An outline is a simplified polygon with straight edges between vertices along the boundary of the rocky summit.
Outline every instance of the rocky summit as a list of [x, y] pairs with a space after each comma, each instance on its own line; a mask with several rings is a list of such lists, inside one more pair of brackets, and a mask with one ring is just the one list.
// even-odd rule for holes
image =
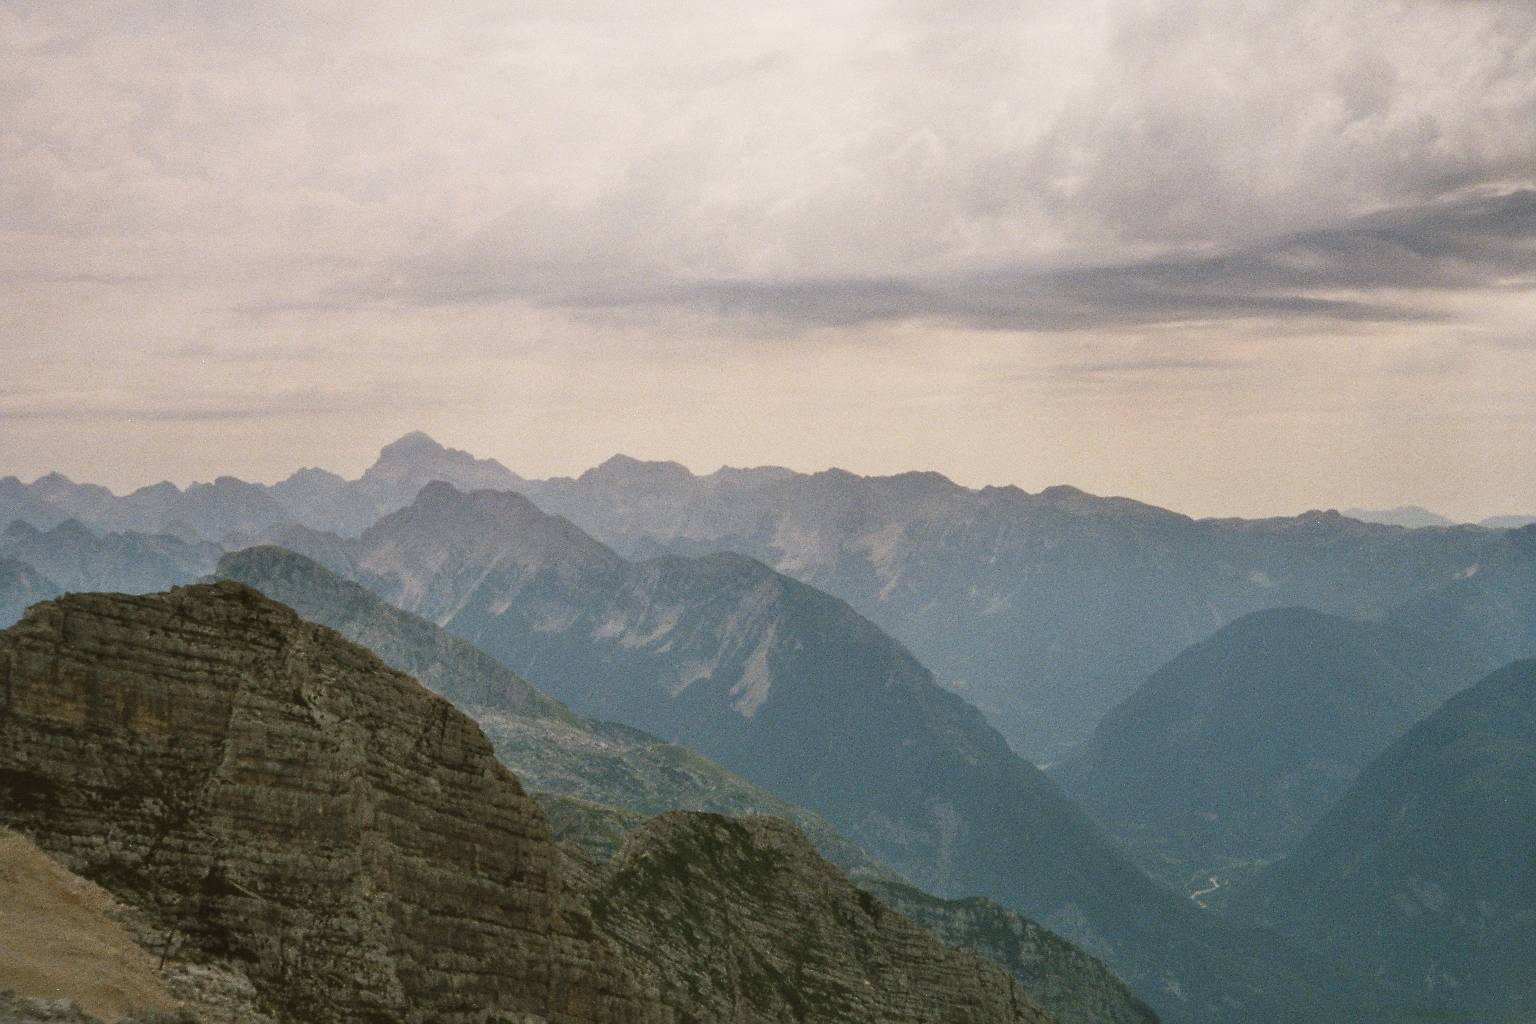
[[155, 954], [247, 980], [261, 1011], [279, 1021], [656, 1023], [671, 1018], [565, 884], [544, 816], [470, 720], [377, 657], [240, 584], [222, 581], [147, 597], [77, 594], [38, 606], [0, 638], [0, 819], [140, 914], [139, 939]]
[[1026, 995], [1016, 980], [970, 949], [952, 948], [851, 883], [834, 866], [818, 857], [802, 833], [782, 820], [764, 816], [737, 818], [688, 812], [670, 812], [653, 818], [630, 836], [594, 882], [590, 898], [595, 921], [647, 966], [683, 1024], [867, 1021], [883, 1024], [1050, 1024], [1056, 1020]]

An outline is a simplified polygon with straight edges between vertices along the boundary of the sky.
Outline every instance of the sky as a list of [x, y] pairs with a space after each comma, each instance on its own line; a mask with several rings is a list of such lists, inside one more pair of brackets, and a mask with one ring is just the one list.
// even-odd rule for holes
[[119, 489], [227, 475], [270, 482], [311, 464], [356, 476], [388, 441], [415, 428], [531, 477], [577, 473], [615, 453], [679, 461], [702, 473], [726, 464], [886, 473], [933, 468], [964, 484], [1071, 485], [1207, 516], [1420, 504], [1462, 519], [1536, 511], [1536, 6], [1528, 2], [1130, 2], [584, 2], [344, 3], [334, 0], [0, 3], [0, 473], [29, 480], [52, 470]]

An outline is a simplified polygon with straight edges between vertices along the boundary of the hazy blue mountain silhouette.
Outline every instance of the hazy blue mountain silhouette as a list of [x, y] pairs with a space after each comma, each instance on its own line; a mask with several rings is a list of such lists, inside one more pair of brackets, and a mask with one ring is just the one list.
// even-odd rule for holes
[[1267, 608], [1301, 606], [1353, 618], [1373, 618], [1475, 566], [1501, 535], [1478, 527], [1422, 530], [1362, 523], [1328, 511], [1266, 520], [1197, 520], [1127, 499], [1097, 497], [1066, 486], [1031, 495], [1013, 487], [965, 489], [932, 472], [870, 479], [836, 470], [807, 475], [776, 468], [722, 471], [698, 477], [679, 465], [616, 457], [578, 478], [528, 483], [521, 488], [544, 510], [563, 515], [622, 554], [738, 552], [843, 599], [910, 648], [943, 684], [967, 696], [1022, 751], [1037, 761], [1051, 761], [1090, 735], [1099, 718], [1171, 657], [1243, 615]]
[[1357, 781], [1290, 856], [1264, 873], [1250, 892], [1238, 894], [1235, 911], [1333, 951], [1425, 1000], [1479, 1021], [1508, 1022], [1531, 1020], [1536, 1013], [1536, 660], [1522, 660], [1494, 672], [1403, 735], [1361, 773]]

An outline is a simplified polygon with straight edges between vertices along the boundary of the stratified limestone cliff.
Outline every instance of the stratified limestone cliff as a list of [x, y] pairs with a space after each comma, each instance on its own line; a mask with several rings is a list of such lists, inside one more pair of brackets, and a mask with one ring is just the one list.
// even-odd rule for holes
[[587, 880], [589, 905], [599, 926], [645, 964], [681, 1024], [993, 1024], [1055, 1024], [1056, 1019], [1037, 1005], [1012, 977], [970, 949], [950, 947], [854, 885], [834, 866], [817, 855], [801, 831], [783, 820], [762, 815], [743, 818], [679, 811], [656, 816], [634, 831], [609, 863]]
[[470, 719], [372, 655], [239, 583], [223, 582], [144, 597], [74, 594], [34, 608], [0, 639], [0, 821], [33, 838], [47, 852], [137, 910], [150, 951], [236, 970], [250, 979], [267, 1013], [286, 1021], [600, 1024], [670, 1020], [619, 949], [601, 933], [559, 876], [559, 857], [542, 814]]

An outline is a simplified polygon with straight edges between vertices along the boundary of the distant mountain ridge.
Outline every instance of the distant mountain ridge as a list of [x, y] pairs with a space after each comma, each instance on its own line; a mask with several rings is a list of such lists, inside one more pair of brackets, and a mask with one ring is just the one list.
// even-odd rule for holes
[[110, 533], [99, 537], [77, 520], [69, 519], [44, 532], [18, 519], [0, 531], [0, 556], [27, 564], [65, 590], [78, 592], [109, 591], [132, 593], [153, 593], [192, 581], [211, 570], [224, 550], [216, 544], [200, 541], [191, 542], [170, 534]]
[[434, 483], [411, 506], [384, 519], [346, 547], [360, 579], [383, 596], [462, 635], [584, 714], [626, 722], [692, 748], [830, 820], [863, 847], [940, 894], [983, 894], [1040, 920], [1107, 960], [1166, 1020], [1371, 1020], [1347, 971], [1310, 961], [1271, 936], [1232, 929], [1144, 877], [1034, 767], [1016, 756], [975, 710], [941, 688], [911, 655], [846, 605], [737, 554], [723, 553], [696, 559], [665, 556], [634, 564], [517, 494], [457, 491]]
[[1098, 719], [1169, 658], [1250, 611], [1297, 605], [1351, 618], [1373, 618], [1483, 561], [1499, 534], [1476, 526], [1419, 531], [1364, 523], [1327, 511], [1266, 520], [1197, 520], [1125, 498], [1097, 497], [1067, 486], [1030, 494], [1013, 487], [963, 488], [932, 472], [871, 479], [836, 470], [807, 475], [776, 468], [721, 471], [697, 477], [679, 465], [616, 457], [577, 478], [528, 483], [522, 489], [539, 507], [567, 518], [620, 553], [642, 557], [665, 551], [688, 555], [734, 550], [842, 599], [910, 648], [939, 680], [982, 709], [1014, 746], [1039, 762], [1053, 761], [1089, 736]]
[[[1400, 506], [1388, 509], [1367, 509], [1353, 508], [1343, 511], [1344, 515], [1364, 522], [1398, 526], [1411, 529], [1451, 527], [1457, 525], [1457, 521], [1416, 505], [1412, 506]], [[1486, 517], [1475, 524], [1492, 529], [1520, 528], [1536, 521], [1536, 515], [1503, 515]]]
[[1404, 527], [1409, 529], [1450, 527], [1457, 524], [1454, 520], [1430, 511], [1420, 506], [1400, 506], [1389, 509], [1367, 509], [1353, 508], [1344, 510], [1343, 515], [1364, 522]]
[[73, 518], [101, 532], [172, 533], [188, 539], [219, 541], [230, 534], [253, 533], [292, 522], [343, 536], [355, 536], [384, 514], [409, 504], [423, 485], [437, 478], [467, 489], [515, 489], [526, 482], [492, 459], [477, 459], [463, 451], [445, 448], [417, 430], [382, 448], [377, 462], [354, 482], [320, 469], [301, 469], [273, 486], [249, 483], [230, 476], [221, 476], [211, 483], [193, 483], [183, 490], [166, 481], [119, 497], [100, 485], [77, 484], [57, 472], [26, 485], [13, 476], [0, 479], [0, 528], [17, 518], [45, 531]]
[[33, 604], [59, 595], [64, 590], [53, 581], [43, 576], [28, 564], [0, 556], [0, 629], [8, 627], [20, 618], [25, 609]]

